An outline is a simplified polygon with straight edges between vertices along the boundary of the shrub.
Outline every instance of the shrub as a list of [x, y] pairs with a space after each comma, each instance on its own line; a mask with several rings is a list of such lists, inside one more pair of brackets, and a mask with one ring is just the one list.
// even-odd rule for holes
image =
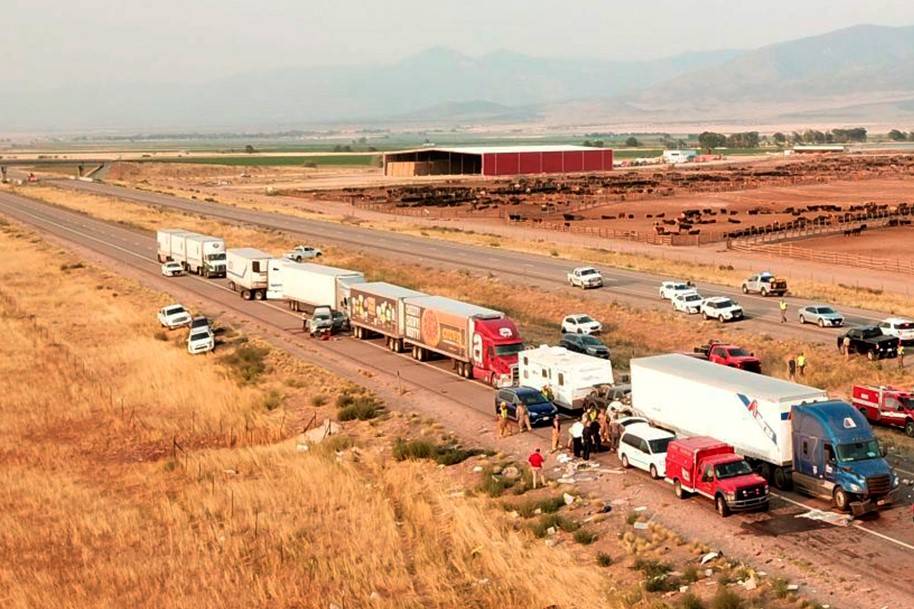
[[727, 588], [721, 587], [711, 602], [712, 609], [742, 609], [744, 603], [737, 593]]
[[285, 397], [282, 393], [275, 389], [272, 389], [263, 397], [262, 404], [265, 410], [270, 411], [274, 410], [283, 404]]
[[506, 504], [504, 509], [516, 511], [521, 516], [525, 518], [529, 518], [537, 514], [537, 510], [544, 514], [554, 513], [560, 510], [565, 505], [563, 495], [557, 495], [557, 496], [527, 501], [519, 504]]
[[530, 527], [531, 532], [538, 538], [542, 538], [546, 536], [549, 528], [553, 528], [557, 530], [561, 530], [567, 532], [575, 532], [580, 528], [580, 524], [575, 521], [565, 518], [557, 514], [545, 514], [539, 518], [539, 520]]
[[639, 517], [640, 516], [638, 512], [631, 511], [628, 515], [627, 514], [626, 521], [628, 525], [632, 525], [636, 522], [638, 521]]
[[575, 531], [573, 537], [576, 542], [582, 545], [589, 545], [596, 541], [598, 537], [597, 533], [582, 528]]
[[165, 331], [161, 330], [154, 332], [154, 337], [155, 339], [160, 341], [167, 342], [169, 339], [168, 335]]
[[363, 421], [375, 418], [380, 414], [381, 408], [376, 399], [370, 396], [358, 396], [349, 403], [338, 410], [338, 418], [342, 421], [359, 420]]
[[426, 440], [414, 440], [408, 441], [401, 439], [397, 439], [393, 447], [393, 455], [396, 460], [401, 461], [409, 459], [413, 460], [424, 459], [432, 460], [439, 464], [448, 466], [462, 462], [468, 458], [482, 453], [484, 451], [477, 449], [465, 449], [452, 445], [437, 445]]
[[499, 497], [508, 489], [514, 486], [515, 480], [509, 479], [502, 476], [495, 475], [489, 467], [484, 472], [479, 484], [477, 486], [476, 490], [491, 497]]
[[267, 369], [266, 358], [270, 351], [269, 348], [244, 344], [231, 353], [220, 358], [221, 362], [232, 370], [242, 383], [249, 384], [257, 382], [260, 376], [264, 374]]
[[777, 598], [782, 599], [788, 596], [790, 591], [788, 589], [788, 582], [783, 578], [778, 577], [773, 580], [772, 585], [772, 590]]
[[311, 396], [310, 401], [311, 406], [316, 407], [321, 407], [327, 403], [327, 397], [321, 394]]
[[641, 572], [646, 576], [650, 578], [658, 577], [667, 575], [672, 569], [670, 565], [653, 559], [638, 558], [634, 563], [632, 568]]
[[678, 609], [704, 609], [704, 604], [700, 598], [690, 592], [683, 595], [678, 604]]
[[612, 557], [608, 554], [604, 552], [599, 552], [596, 557], [596, 561], [599, 566], [604, 567], [608, 567], [612, 565], [613, 561]]
[[693, 583], [698, 580], [699, 576], [697, 568], [693, 565], [689, 565], [683, 570], [682, 580], [687, 583]]

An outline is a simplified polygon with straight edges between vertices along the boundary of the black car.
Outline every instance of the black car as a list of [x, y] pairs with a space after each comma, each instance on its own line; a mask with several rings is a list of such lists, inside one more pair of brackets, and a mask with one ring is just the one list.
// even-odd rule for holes
[[521, 386], [523, 387], [502, 388], [495, 395], [495, 413], [499, 414], [501, 402], [507, 402], [509, 418], [516, 419], [516, 408], [519, 403], [523, 403], [530, 417], [531, 425], [543, 424], [547, 426], [558, 413], [558, 408], [537, 389]]
[[564, 334], [558, 345], [572, 351], [604, 359], [610, 359], [610, 352], [604, 343], [597, 338], [591, 335], [581, 334]]
[[347, 332], [351, 329], [349, 317], [342, 312], [334, 310], [331, 314], [332, 316], [332, 332]]
[[849, 341], [849, 353], [865, 354], [869, 360], [873, 360], [890, 357], [897, 357], [899, 342], [897, 337], [883, 334], [882, 330], [877, 326], [863, 326], [849, 329], [844, 335], [838, 337], [837, 342], [838, 349], [843, 351], [846, 337]]

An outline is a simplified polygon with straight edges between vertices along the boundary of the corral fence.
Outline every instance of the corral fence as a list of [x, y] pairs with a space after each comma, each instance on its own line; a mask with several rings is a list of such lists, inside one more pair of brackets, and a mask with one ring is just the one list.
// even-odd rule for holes
[[741, 246], [748, 246], [801, 240], [809, 238], [841, 234], [859, 234], [862, 230], [866, 230], [902, 224], [901, 220], [905, 220], [914, 215], [914, 208], [904, 208], [896, 211], [882, 210], [868, 212], [865, 216], [846, 221], [834, 218], [830, 218], [823, 221], [816, 221], [802, 226], [772, 230], [764, 230], [760, 228], [758, 233], [731, 239], [727, 242], [730, 247], [737, 249]]
[[730, 247], [737, 250], [748, 251], [754, 253], [765, 253], [779, 257], [783, 257], [877, 270], [883, 270], [893, 272], [914, 273], [914, 261], [891, 258], [869, 256], [838, 252], [809, 249], [790, 243], [747, 244], [731, 243]]

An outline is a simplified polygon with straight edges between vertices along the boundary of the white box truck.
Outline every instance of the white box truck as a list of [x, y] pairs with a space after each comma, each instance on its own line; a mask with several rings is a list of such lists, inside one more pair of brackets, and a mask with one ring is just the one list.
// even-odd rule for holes
[[[319, 306], [329, 306], [333, 309], [349, 314], [350, 287], [364, 282], [364, 276], [361, 272], [310, 263], [299, 263], [288, 260], [283, 260], [275, 266], [279, 269], [281, 277], [275, 280], [271, 277], [270, 296], [281, 291], [283, 298], [287, 300], [290, 308], [296, 311], [310, 311]], [[277, 290], [276, 284], [281, 283], [281, 289]]]
[[187, 238], [201, 236], [197, 233], [189, 231], [182, 231], [171, 234], [171, 256], [172, 260], [179, 263], [187, 270]]
[[403, 352], [406, 323], [406, 310], [405, 299], [424, 296], [425, 294], [411, 289], [383, 282], [366, 282], [353, 285], [350, 291], [350, 307], [349, 314], [354, 336], [358, 338], [369, 338], [374, 334], [379, 334], [385, 337], [387, 346], [391, 351]]
[[548, 385], [551, 390], [554, 403], [565, 410], [576, 411], [582, 409], [584, 400], [597, 385], [614, 385], [614, 379], [611, 361], [570, 351], [562, 347], [543, 345], [537, 348], [521, 351], [518, 356], [518, 384], [542, 390]]
[[172, 256], [172, 248], [173, 238], [180, 235], [189, 234], [189, 231], [182, 229], [160, 229], [156, 231], [157, 249], [157, 258], [160, 263], [175, 260]]
[[226, 273], [226, 253], [223, 239], [206, 235], [194, 234], [186, 234], [184, 238], [185, 268], [188, 272], [208, 277], [224, 277]]
[[252, 299], [259, 300], [265, 299], [268, 286], [268, 271], [270, 262], [272, 258], [270, 254], [254, 248], [233, 248], [226, 251], [226, 273], [229, 289], [240, 292], [241, 297], [248, 300]]

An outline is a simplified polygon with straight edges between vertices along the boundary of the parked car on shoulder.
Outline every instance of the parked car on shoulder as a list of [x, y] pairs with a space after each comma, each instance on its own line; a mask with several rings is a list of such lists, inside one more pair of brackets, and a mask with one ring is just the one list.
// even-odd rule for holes
[[297, 262], [300, 262], [322, 256], [321, 250], [310, 246], [298, 245], [284, 255], [284, 258]]
[[602, 330], [602, 324], [588, 315], [584, 314], [573, 314], [565, 317], [561, 323], [561, 330], [563, 334], [599, 334]]
[[764, 272], [752, 276], [742, 283], [741, 287], [743, 294], [757, 293], [763, 296], [781, 296], [787, 293], [787, 283], [786, 279], [778, 277], [769, 272]]
[[212, 332], [212, 328], [210, 320], [204, 316], [196, 316], [198, 317], [193, 317], [189, 325], [191, 332], [192, 332], [198, 329], [206, 329]]
[[712, 340], [707, 344], [694, 348], [694, 352], [703, 355], [711, 362], [756, 373], [761, 373], [761, 364], [760, 359], [753, 354], [742, 347], [732, 344], [727, 344], [716, 340]]
[[349, 316], [340, 311], [334, 309], [331, 313], [332, 321], [332, 332], [349, 332], [351, 328]]
[[191, 354], [207, 353], [213, 351], [215, 347], [215, 338], [208, 326], [204, 328], [191, 329], [187, 339], [187, 351]]
[[668, 280], [661, 283], [659, 290], [659, 298], [669, 300], [677, 293], [686, 292], [695, 290], [695, 287], [690, 282], [674, 280]]
[[180, 263], [173, 261], [169, 261], [161, 264], [161, 272], [163, 276], [169, 277], [173, 277], [177, 276], [184, 275], [185, 272], [183, 267]]
[[849, 342], [849, 353], [865, 354], [870, 361], [884, 358], [897, 357], [899, 342], [898, 337], [885, 335], [878, 326], [863, 326], [849, 329], [842, 335], [837, 338], [837, 346], [839, 350], [843, 350], [846, 337]]
[[611, 407], [614, 411], [621, 412], [627, 410], [631, 403], [631, 384], [600, 384], [595, 386], [588, 396], [585, 397], [583, 404], [584, 410], [592, 408], [596, 408], [604, 411]]
[[695, 290], [675, 292], [671, 299], [672, 306], [675, 311], [682, 312], [689, 314], [696, 314], [700, 311], [703, 299], [701, 295]]
[[822, 327], [839, 327], [844, 325], [844, 316], [830, 306], [818, 304], [803, 307], [798, 310], [798, 319], [801, 324], [814, 323]]
[[878, 326], [885, 335], [897, 337], [902, 345], [908, 346], [914, 343], [914, 321], [906, 318], [895, 317], [891, 317], [879, 322]]
[[604, 359], [610, 359], [610, 352], [604, 343], [594, 336], [587, 334], [564, 334], [558, 345], [572, 351]]
[[705, 299], [701, 304], [700, 311], [705, 319], [715, 319], [722, 323], [742, 319], [744, 316], [744, 311], [740, 305], [728, 297], [719, 296]]
[[624, 427], [617, 451], [617, 455], [624, 468], [634, 467], [649, 472], [652, 479], [659, 479], [665, 477], [666, 454], [669, 443], [676, 438], [674, 434], [662, 429], [651, 426], [647, 423], [635, 422]]
[[582, 266], [574, 269], [567, 274], [567, 280], [572, 287], [579, 287], [583, 289], [603, 287], [603, 277], [599, 270], [589, 266]]
[[162, 308], [158, 312], [158, 320], [161, 326], [171, 329], [189, 325], [191, 321], [191, 315], [181, 304], [173, 304]]
[[540, 391], [531, 387], [522, 386], [518, 387], [504, 388], [497, 391], [495, 397], [495, 411], [498, 416], [501, 403], [506, 402], [509, 418], [516, 420], [516, 409], [518, 404], [523, 404], [529, 414], [531, 425], [535, 426], [540, 424], [547, 425], [551, 423], [553, 418], [558, 415], [558, 408]]

